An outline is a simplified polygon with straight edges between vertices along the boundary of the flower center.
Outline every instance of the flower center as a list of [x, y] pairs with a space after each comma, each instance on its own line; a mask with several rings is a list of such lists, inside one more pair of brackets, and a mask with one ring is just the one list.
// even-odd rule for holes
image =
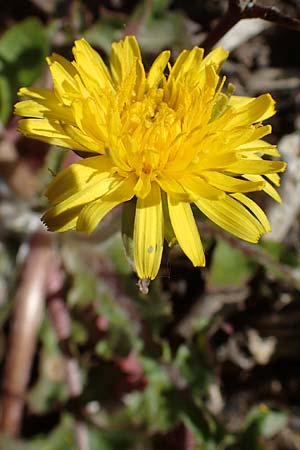
[[143, 168], [142, 167], [142, 172], [146, 175], [150, 175], [150, 174], [152, 171], [152, 166], [147, 162], [149, 161], [144, 161]]

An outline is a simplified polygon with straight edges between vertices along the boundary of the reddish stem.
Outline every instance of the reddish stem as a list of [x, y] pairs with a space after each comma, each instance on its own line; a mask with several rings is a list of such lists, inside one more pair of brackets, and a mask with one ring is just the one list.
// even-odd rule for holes
[[298, 19], [287, 16], [282, 13], [274, 7], [268, 7], [257, 4], [252, 0], [229, 0], [227, 12], [214, 29], [209, 34], [204, 41], [201, 46], [208, 52], [212, 49], [225, 34], [237, 23], [242, 19], [259, 18], [290, 29], [300, 30], [300, 22]]
[[30, 243], [29, 255], [26, 261], [16, 295], [14, 309], [14, 314], [10, 328], [7, 355], [5, 366], [3, 384], [2, 413], [0, 423], [0, 427], [1, 431], [11, 436], [18, 436], [21, 426], [23, 409], [25, 401], [25, 394], [30, 375], [30, 372], [36, 347], [37, 337], [43, 315], [46, 285], [46, 283], [51, 256], [51, 239], [49, 234], [44, 232], [38, 231], [33, 236]]

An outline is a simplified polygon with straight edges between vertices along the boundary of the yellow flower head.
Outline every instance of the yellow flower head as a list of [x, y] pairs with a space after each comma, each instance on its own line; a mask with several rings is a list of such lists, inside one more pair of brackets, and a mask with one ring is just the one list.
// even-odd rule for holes
[[170, 51], [164, 51], [154, 61], [148, 73], [145, 72], [138, 43], [132, 36], [112, 45], [110, 63], [107, 67], [101, 58], [84, 39], [76, 41], [73, 49], [74, 61], [70, 62], [55, 53], [47, 59], [53, 79], [53, 89], [21, 89], [19, 94], [31, 98], [16, 104], [16, 114], [26, 117], [19, 122], [19, 130], [26, 136], [72, 149], [85, 158], [64, 170], [55, 177], [47, 189], [46, 195], [53, 206], [44, 214], [43, 219], [49, 230], [61, 232], [72, 229], [91, 233], [104, 216], [117, 205], [132, 200], [135, 205], [133, 240], [134, 261], [139, 278], [145, 280], [154, 279], [158, 272], [162, 255], [164, 238], [174, 237], [194, 266], [205, 266], [205, 259], [203, 249], [191, 207], [191, 203], [218, 225], [240, 238], [255, 243], [263, 233], [270, 231], [268, 220], [259, 206], [244, 193], [263, 190], [276, 200], [280, 199], [274, 187], [279, 185], [278, 172], [284, 171], [285, 165], [282, 161], [264, 160], [263, 155], [279, 157], [276, 148], [261, 139], [271, 132], [271, 127], [261, 123], [275, 113], [274, 102], [269, 94], [253, 98], [232, 96], [229, 90], [222, 92], [224, 80], [217, 74], [228, 53], [219, 47], [204, 57], [201, 47], [182, 51], [173, 66], [169, 63]]

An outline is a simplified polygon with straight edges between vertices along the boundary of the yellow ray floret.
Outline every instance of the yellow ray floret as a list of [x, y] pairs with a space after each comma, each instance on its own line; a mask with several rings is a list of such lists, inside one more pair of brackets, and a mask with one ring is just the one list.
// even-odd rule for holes
[[91, 233], [106, 214], [122, 203], [132, 202], [135, 209], [133, 224], [133, 254], [136, 271], [141, 280], [153, 280], [159, 271], [165, 238], [175, 239], [194, 266], [205, 266], [205, 258], [201, 240], [193, 214], [192, 204], [219, 226], [238, 237], [250, 242], [257, 242], [262, 234], [271, 231], [268, 219], [260, 207], [245, 194], [261, 189], [276, 200], [281, 201], [276, 189], [279, 184], [278, 173], [284, 171], [285, 163], [271, 158], [280, 156], [275, 146], [261, 140], [271, 132], [271, 127], [262, 123], [275, 113], [274, 101], [268, 93], [255, 98], [233, 96], [231, 87], [224, 90], [225, 79], [219, 75], [222, 64], [229, 54], [220, 47], [205, 56], [203, 49], [196, 47], [191, 50], [183, 50], [172, 67], [169, 50], [159, 54], [147, 72], [144, 67], [138, 43], [133, 35], [113, 44], [109, 64], [105, 64], [100, 55], [83, 39], [76, 41], [73, 50], [74, 60], [70, 62], [56, 53], [47, 59], [53, 80], [53, 89], [21, 88], [19, 94], [30, 98], [16, 103], [15, 113], [25, 118], [19, 121], [19, 130], [26, 136], [56, 145], [73, 149], [86, 158], [70, 166], [54, 177], [46, 192], [51, 206], [42, 219], [50, 231], [62, 232], [72, 229]]

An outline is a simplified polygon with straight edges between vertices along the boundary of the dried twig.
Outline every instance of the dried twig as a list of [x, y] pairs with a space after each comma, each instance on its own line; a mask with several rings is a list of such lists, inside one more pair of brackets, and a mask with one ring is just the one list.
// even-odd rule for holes
[[218, 41], [236, 24], [242, 19], [259, 18], [273, 23], [280, 26], [300, 31], [300, 22], [298, 19], [292, 18], [282, 13], [276, 7], [269, 7], [257, 4], [252, 0], [229, 0], [227, 12], [217, 25], [213, 31], [209, 34], [201, 45], [207, 52], [211, 50]]
[[10, 329], [10, 333], [4, 374], [3, 387], [2, 412], [0, 427], [1, 431], [11, 436], [17, 436], [20, 430], [25, 399], [24, 397], [30, 374], [30, 371], [36, 346], [37, 336], [42, 318], [43, 314], [46, 285], [46, 281], [51, 257], [51, 239], [49, 234], [44, 232], [38, 231], [31, 239], [29, 255], [24, 267], [15, 300], [14, 313]]

